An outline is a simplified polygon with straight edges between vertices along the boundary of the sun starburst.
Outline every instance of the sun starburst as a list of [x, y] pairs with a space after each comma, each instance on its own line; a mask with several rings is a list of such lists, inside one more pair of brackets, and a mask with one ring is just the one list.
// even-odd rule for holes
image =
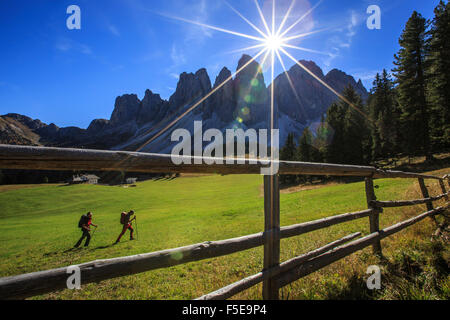
[[284, 45], [284, 39], [276, 35], [271, 35], [265, 40], [264, 44], [265, 46], [268, 50], [277, 51]]

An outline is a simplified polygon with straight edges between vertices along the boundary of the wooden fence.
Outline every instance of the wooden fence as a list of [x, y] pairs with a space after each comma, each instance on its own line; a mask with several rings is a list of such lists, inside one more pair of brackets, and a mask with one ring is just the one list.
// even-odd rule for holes
[[[179, 248], [137, 255], [90, 262], [79, 265], [81, 273], [82, 284], [86, 284], [149, 271], [226, 255], [258, 247], [264, 246], [264, 269], [260, 272], [200, 298], [205, 300], [218, 299], [227, 299], [263, 281], [263, 299], [278, 300], [280, 288], [368, 246], [372, 246], [374, 254], [382, 255], [381, 240], [427, 218], [435, 219], [436, 215], [444, 213], [449, 205], [445, 181], [450, 184], [449, 176], [439, 177], [414, 173], [381, 170], [373, 167], [278, 161], [279, 174], [288, 174], [330, 176], [354, 176], [365, 177], [366, 196], [368, 209], [363, 211], [341, 214], [309, 222], [284, 227], [280, 227], [280, 195], [278, 175], [264, 177], [264, 195], [265, 227], [263, 232], [232, 239], [201, 243]], [[207, 173], [230, 174], [259, 174], [263, 165], [258, 163], [213, 165], [197, 164], [174, 165], [168, 155], [125, 152], [12, 146], [0, 145], [0, 169], [56, 170], [126, 171], [156, 173]], [[285, 262], [280, 263], [280, 240], [301, 235], [335, 225], [367, 217], [370, 224], [370, 234], [360, 239], [361, 233], [355, 233]], [[67, 267], [10, 277], [0, 278], [0, 299], [22, 299], [67, 288]], [[397, 201], [380, 201], [375, 197], [374, 178], [413, 178], [418, 179], [423, 199]], [[420, 204], [427, 204], [427, 212], [384, 229], [380, 230], [379, 217], [383, 212], [383, 208], [410, 206]], [[438, 180], [443, 194], [431, 197], [424, 179]], [[434, 207], [433, 202], [445, 198], [446, 204], [440, 207]]]

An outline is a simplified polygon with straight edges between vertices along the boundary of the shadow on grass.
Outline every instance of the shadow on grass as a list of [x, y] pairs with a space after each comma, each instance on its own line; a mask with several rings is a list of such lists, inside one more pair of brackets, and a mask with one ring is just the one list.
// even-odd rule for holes
[[113, 242], [112, 244], [104, 246], [99, 246], [93, 249], [94, 250], [101, 250], [110, 248], [115, 246], [115, 245]]
[[43, 256], [48, 257], [58, 255], [62, 253], [63, 254], [71, 253], [76, 252], [80, 252], [84, 250], [93, 250], [91, 251], [102, 250], [107, 249], [112, 247], [116, 244], [113, 243], [112, 244], [103, 246], [93, 247], [82, 247], [74, 248], [74, 247], [67, 249], [63, 251], [59, 251], [44, 253]]
[[62, 253], [67, 253], [81, 251], [84, 249], [86, 249], [85, 247], [81, 247], [77, 248], [72, 247], [72, 248], [67, 249], [63, 251], [57, 251], [45, 253], [42, 255], [46, 257], [58, 255]]
[[439, 170], [450, 166], [450, 157], [444, 156], [443, 158], [439, 158], [435, 157], [428, 161], [423, 161], [419, 163], [406, 163], [395, 165], [395, 160], [384, 164], [388, 166], [390, 170], [397, 170], [401, 171], [410, 172], [422, 173], [430, 171]]
[[327, 284], [327, 293], [325, 297], [326, 300], [372, 300], [376, 298], [375, 291], [371, 290], [367, 288], [366, 280], [359, 275], [355, 273], [348, 280], [345, 287], [339, 286], [333, 283]]

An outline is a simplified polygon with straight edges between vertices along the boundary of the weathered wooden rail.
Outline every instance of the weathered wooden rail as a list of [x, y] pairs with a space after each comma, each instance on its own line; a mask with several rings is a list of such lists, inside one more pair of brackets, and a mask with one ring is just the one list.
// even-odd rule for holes
[[[260, 170], [267, 166], [260, 163], [254, 164], [226, 164], [221, 165], [189, 164], [174, 165], [170, 155], [166, 155], [142, 153], [119, 151], [109, 151], [31, 147], [0, 145], [0, 168], [7, 169], [52, 170], [79, 170], [102, 171], [123, 171], [149, 173], [208, 173], [231, 174], [260, 174]], [[279, 175], [292, 174], [342, 176], [353, 176], [379, 178], [406, 178], [443, 179], [434, 176], [396, 171], [388, 171], [366, 166], [343, 165], [281, 161], [277, 161], [280, 166]], [[197, 157], [182, 157], [192, 159], [192, 164]]]
[[[264, 177], [265, 227], [263, 232], [238, 238], [202, 243], [179, 248], [137, 255], [90, 262], [79, 265], [81, 273], [82, 284], [96, 282], [202, 260], [223, 256], [257, 247], [264, 246], [264, 271], [246, 278], [198, 299], [227, 299], [263, 281], [263, 299], [278, 299], [280, 288], [351, 254], [372, 245], [374, 253], [378, 255], [382, 254], [381, 240], [394, 234], [428, 217], [432, 218], [448, 209], [448, 194], [444, 181], [450, 184], [449, 176], [439, 177], [414, 173], [381, 170], [373, 167], [279, 161], [279, 174], [289, 174], [335, 176], [358, 176], [366, 178], [366, 194], [368, 209], [363, 211], [341, 214], [292, 226], [280, 227], [280, 210], [278, 176]], [[195, 164], [174, 165], [169, 155], [108, 151], [27, 147], [0, 145], [0, 169], [54, 170], [129, 171], [155, 173], [208, 173], [231, 174], [259, 174], [264, 165], [256, 163], [215, 165]], [[353, 234], [280, 264], [280, 240], [300, 235], [350, 221], [369, 217], [370, 234], [357, 240], [361, 233]], [[10, 277], [0, 278], [0, 299], [22, 299], [66, 288], [67, 268], [61, 268]], [[395, 201], [380, 201], [376, 199], [373, 178], [417, 178], [424, 199]], [[379, 228], [379, 216], [385, 208], [417, 205], [426, 203], [428, 211], [418, 216], [381, 230]], [[431, 197], [423, 179], [438, 180], [443, 194]], [[434, 202], [445, 198], [446, 204], [436, 208], [432, 207]]]

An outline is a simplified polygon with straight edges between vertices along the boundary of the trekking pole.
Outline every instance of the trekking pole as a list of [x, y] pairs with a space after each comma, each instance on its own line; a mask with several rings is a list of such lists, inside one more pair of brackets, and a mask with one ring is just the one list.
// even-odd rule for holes
[[97, 229], [97, 228], [96, 226], [92, 234], [91, 239], [92, 240], [94, 236]]
[[139, 240], [138, 233], [138, 228], [137, 219], [135, 216], [136, 230], [136, 240]]

